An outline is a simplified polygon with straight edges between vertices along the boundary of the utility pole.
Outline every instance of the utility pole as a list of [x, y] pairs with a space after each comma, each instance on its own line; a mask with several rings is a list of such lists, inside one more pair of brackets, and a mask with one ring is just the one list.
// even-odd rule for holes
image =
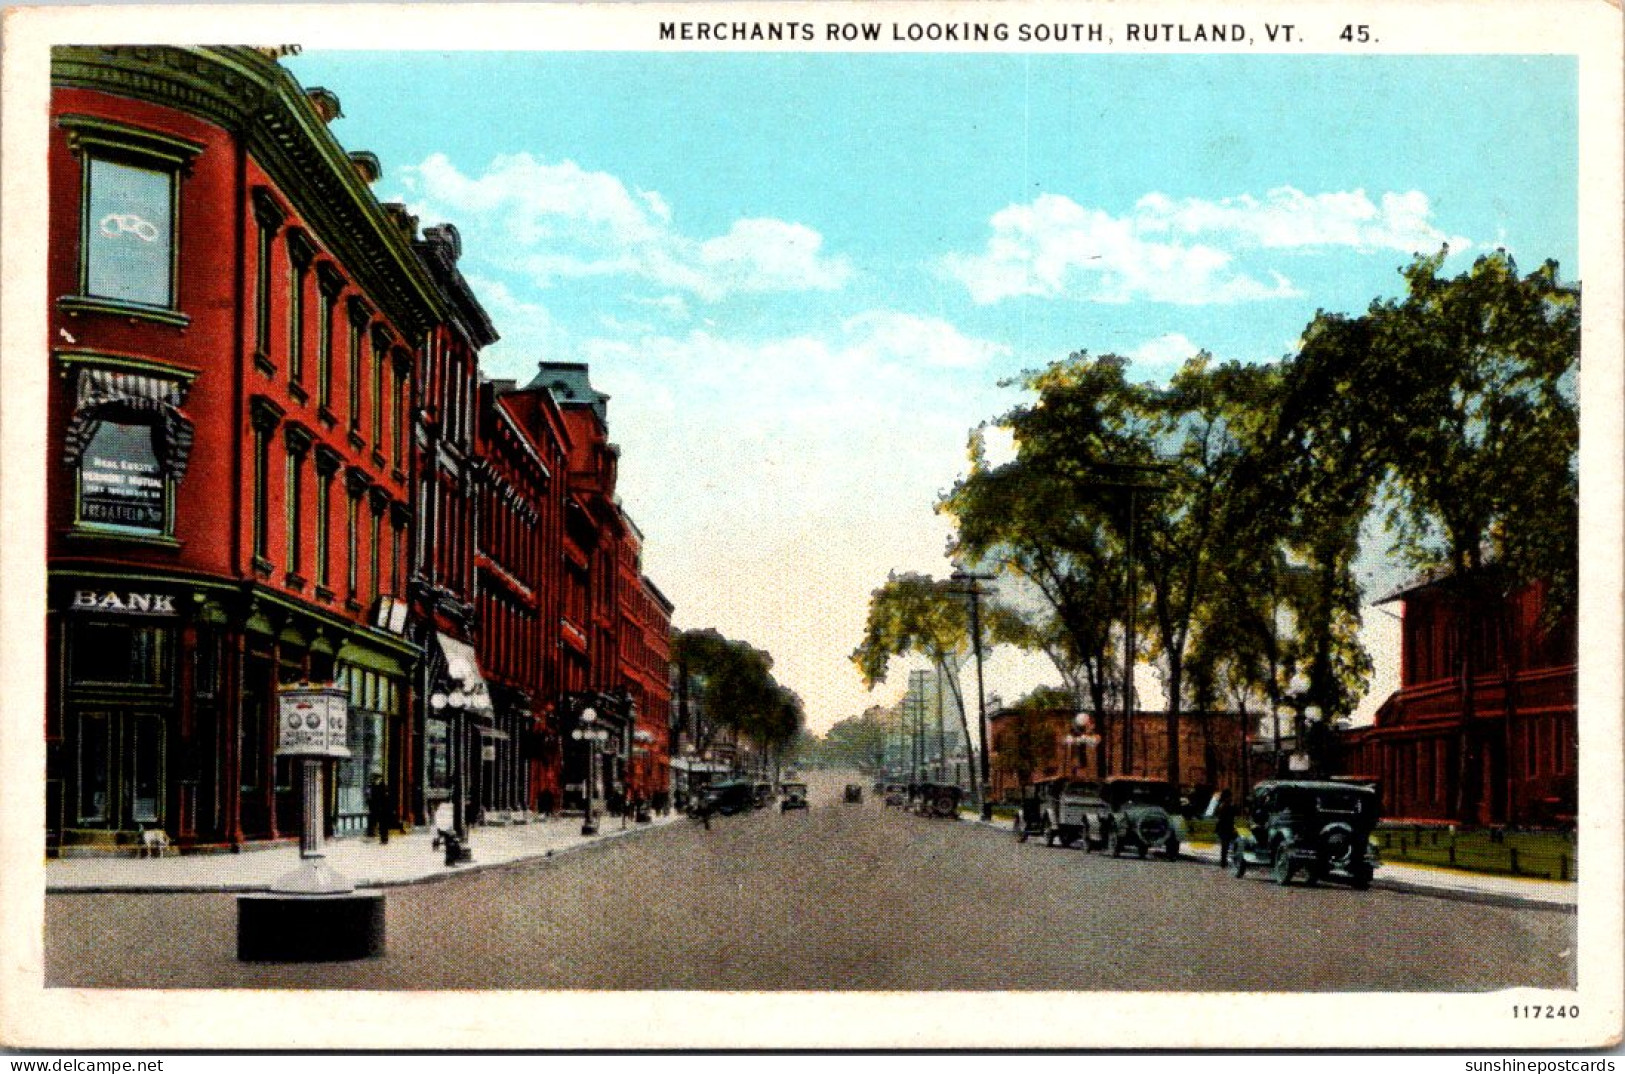
[[[1125, 774], [1133, 773], [1133, 730], [1134, 696], [1133, 673], [1136, 656], [1135, 622], [1138, 602], [1135, 584], [1135, 534], [1137, 514], [1137, 492], [1154, 494], [1164, 491], [1164, 486], [1140, 481], [1086, 481], [1078, 486], [1085, 489], [1118, 490], [1127, 491], [1127, 516], [1125, 554], [1126, 562], [1126, 602], [1124, 640], [1123, 703], [1121, 771]], [[1155, 474], [1164, 473], [1171, 467], [1160, 463], [1124, 463], [1094, 460], [1089, 465], [1098, 469], [1112, 471], [1137, 471]], [[1178, 753], [1170, 752], [1170, 765], [1175, 763]], [[1170, 746], [1177, 750], [1177, 742], [1170, 742]]]
[[982, 820], [989, 821], [992, 817], [990, 762], [988, 747], [988, 725], [985, 698], [979, 607], [980, 598], [986, 590], [981, 589], [980, 582], [993, 579], [994, 575], [956, 570], [951, 577], [954, 582], [966, 583], [966, 588], [958, 591], [969, 596], [971, 604], [971, 629], [974, 655], [976, 660], [980, 750], [979, 776], [980, 782], [979, 795]]

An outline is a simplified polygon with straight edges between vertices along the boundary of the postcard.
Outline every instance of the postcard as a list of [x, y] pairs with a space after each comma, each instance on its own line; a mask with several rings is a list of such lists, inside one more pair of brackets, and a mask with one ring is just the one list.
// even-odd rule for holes
[[32, 1050], [1599, 1049], [1620, 1043], [1621, 989], [1621, 21], [1606, 3], [835, 3], [18, 7], [5, 13], [3, 477], [3, 1044]]

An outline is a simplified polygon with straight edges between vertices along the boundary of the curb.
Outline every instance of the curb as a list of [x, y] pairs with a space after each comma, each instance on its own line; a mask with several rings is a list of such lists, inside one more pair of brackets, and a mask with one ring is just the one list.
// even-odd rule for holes
[[[1379, 876], [1372, 879], [1371, 889], [1505, 908], [1526, 909], [1572, 914], [1577, 912], [1577, 904], [1551, 901], [1511, 892], [1482, 891], [1470, 888], [1428, 885], [1393, 877]], [[961, 813], [960, 820], [1008, 833], [1009, 827], [996, 821], [983, 821], [974, 814]], [[1216, 866], [1216, 859], [1191, 851], [1192, 844], [1187, 844], [1181, 853], [1181, 859], [1211, 866]]]
[[[356, 881], [356, 890], [379, 890], [442, 882], [483, 872], [551, 861], [568, 854], [597, 848], [615, 840], [668, 827], [670, 823], [666, 824], [641, 826], [606, 832], [579, 842], [501, 861], [480, 862], [476, 861], [412, 877]], [[62, 896], [118, 894], [244, 894], [263, 893], [270, 890], [268, 882], [208, 882], [185, 884], [155, 882], [141, 885], [119, 885], [103, 884], [53, 888], [48, 882], [44, 894]]]

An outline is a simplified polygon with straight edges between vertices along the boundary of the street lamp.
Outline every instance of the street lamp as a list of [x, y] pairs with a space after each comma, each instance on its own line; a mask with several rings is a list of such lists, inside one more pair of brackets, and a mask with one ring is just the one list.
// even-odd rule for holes
[[467, 691], [455, 686], [450, 692], [437, 690], [430, 695], [430, 705], [437, 715], [450, 712], [453, 727], [450, 755], [453, 772], [453, 827], [461, 855], [465, 860], [469, 857], [467, 819], [465, 809], [466, 713], [481, 706], [482, 694], [477, 689]]
[[636, 813], [635, 820], [644, 824], [652, 819], [649, 810], [649, 784], [652, 774], [649, 758], [652, 754], [652, 745], [656, 740], [656, 736], [646, 729], [638, 728], [632, 735], [633, 745], [631, 751], [637, 761], [634, 767], [637, 783], [634, 795]]
[[1068, 747], [1075, 748], [1078, 753], [1077, 766], [1079, 770], [1086, 771], [1084, 750], [1088, 747], [1100, 745], [1101, 735], [1094, 733], [1092, 718], [1087, 714], [1079, 711], [1072, 720], [1073, 732], [1064, 736], [1063, 741]]
[[600, 749], [609, 736], [607, 729], [596, 725], [597, 713], [593, 708], [587, 707], [581, 712], [578, 727], [572, 731], [572, 738], [582, 743], [586, 751], [587, 775], [584, 820], [581, 832], [583, 836], [596, 835], [598, 830], [593, 813], [593, 803], [596, 791], [596, 768]]

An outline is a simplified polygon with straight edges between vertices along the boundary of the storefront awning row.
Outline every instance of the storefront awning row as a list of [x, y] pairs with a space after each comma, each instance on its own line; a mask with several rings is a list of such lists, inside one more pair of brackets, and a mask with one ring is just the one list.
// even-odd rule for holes
[[437, 639], [445, 661], [444, 678], [450, 686], [461, 691], [471, 699], [468, 711], [480, 719], [494, 719], [494, 712], [489, 689], [480, 671], [476, 654], [472, 646], [438, 631]]

